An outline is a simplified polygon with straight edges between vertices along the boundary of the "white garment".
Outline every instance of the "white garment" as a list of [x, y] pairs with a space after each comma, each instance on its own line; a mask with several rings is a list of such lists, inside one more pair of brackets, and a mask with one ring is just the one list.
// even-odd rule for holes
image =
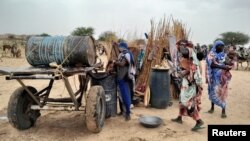
[[130, 74], [135, 75], [136, 73], [136, 69], [135, 65], [131, 64], [130, 62], [131, 58], [130, 60], [130, 55], [131, 54], [127, 53], [125, 54], [124, 55], [124, 56], [128, 62], [129, 64], [129, 71], [127, 72], [129, 72], [128, 76], [132, 75]]

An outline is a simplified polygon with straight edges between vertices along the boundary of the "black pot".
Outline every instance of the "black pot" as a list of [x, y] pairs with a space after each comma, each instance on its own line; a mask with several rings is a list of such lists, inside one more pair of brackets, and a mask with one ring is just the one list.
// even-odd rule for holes
[[144, 117], [140, 117], [139, 120], [140, 124], [147, 128], [155, 128], [162, 124], [163, 123], [162, 119], [156, 116], [142, 116]]

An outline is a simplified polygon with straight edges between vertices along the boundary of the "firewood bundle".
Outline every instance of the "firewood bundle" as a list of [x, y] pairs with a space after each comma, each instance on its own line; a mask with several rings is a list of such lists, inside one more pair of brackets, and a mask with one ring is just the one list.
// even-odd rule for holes
[[166, 19], [165, 17], [158, 22], [158, 23], [153, 19], [150, 21], [151, 25], [150, 31], [148, 35], [148, 39], [147, 46], [145, 54], [143, 67], [141, 72], [139, 74], [136, 84], [136, 91], [141, 95], [145, 94], [146, 93], [146, 89], [149, 83], [149, 79], [150, 73], [151, 68], [155, 66], [161, 66], [162, 64], [163, 48], [165, 48], [165, 50], [169, 51], [169, 47], [168, 36], [175, 36], [175, 37], [177, 41], [183, 39], [188, 39], [189, 33], [190, 33], [190, 29], [186, 30], [186, 25], [184, 24], [179, 20], [177, 20], [172, 17]]

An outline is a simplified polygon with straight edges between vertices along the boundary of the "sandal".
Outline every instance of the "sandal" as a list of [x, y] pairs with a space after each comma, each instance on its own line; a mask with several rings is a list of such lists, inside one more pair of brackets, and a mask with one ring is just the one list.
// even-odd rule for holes
[[178, 117], [174, 119], [171, 119], [171, 121], [176, 122], [180, 124], [182, 124], [183, 123], [181, 118], [179, 117]]

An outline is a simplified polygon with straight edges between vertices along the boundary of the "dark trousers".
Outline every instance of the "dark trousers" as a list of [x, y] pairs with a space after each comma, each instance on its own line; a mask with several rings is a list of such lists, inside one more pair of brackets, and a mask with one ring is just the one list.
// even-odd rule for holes
[[133, 83], [131, 79], [129, 79], [127, 80], [129, 87], [130, 95], [131, 103], [133, 104], [134, 93], [133, 88]]
[[[123, 105], [125, 106], [126, 111], [126, 115], [130, 115], [130, 104], [131, 106], [130, 92], [129, 87], [127, 81], [123, 80], [118, 80], [118, 84], [120, 91]], [[120, 108], [122, 108], [121, 106]]]

